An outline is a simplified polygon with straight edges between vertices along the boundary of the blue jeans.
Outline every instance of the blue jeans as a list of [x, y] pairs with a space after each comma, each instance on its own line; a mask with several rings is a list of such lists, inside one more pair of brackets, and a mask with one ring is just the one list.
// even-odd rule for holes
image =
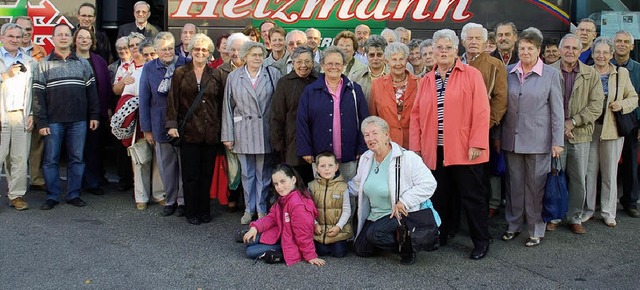
[[67, 201], [80, 196], [83, 175], [84, 171], [83, 152], [86, 138], [87, 122], [83, 121], [75, 122], [53, 123], [49, 124], [50, 134], [44, 137], [45, 146], [44, 151], [43, 171], [47, 192], [47, 199], [60, 202], [61, 191], [59, 165], [61, 147], [64, 139], [66, 146], [68, 156], [67, 167]]
[[324, 256], [331, 255], [338, 258], [346, 256], [347, 248], [347, 243], [344, 239], [343, 241], [339, 241], [334, 243], [328, 244], [323, 244], [316, 241], [315, 243], [316, 251], [319, 256]]
[[241, 171], [241, 180], [244, 191], [245, 205], [245, 212], [252, 213], [256, 212], [265, 214], [268, 212], [267, 205], [267, 196], [269, 192], [271, 182], [272, 170], [274, 166], [275, 159], [273, 155], [269, 153], [267, 154], [237, 154], [240, 163]]
[[256, 259], [257, 257], [270, 250], [277, 250], [281, 249], [281, 245], [279, 243], [277, 244], [272, 245], [264, 244], [260, 243], [260, 240], [261, 234], [257, 234], [255, 241], [251, 242], [247, 245], [246, 252], [246, 256], [251, 259]]

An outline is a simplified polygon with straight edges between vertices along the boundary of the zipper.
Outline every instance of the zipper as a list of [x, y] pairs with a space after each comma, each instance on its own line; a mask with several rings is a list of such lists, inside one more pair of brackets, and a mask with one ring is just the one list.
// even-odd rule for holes
[[326, 196], [327, 198], [328, 187], [329, 183], [327, 179], [325, 187], [323, 203], [324, 215], [324, 228], [325, 232], [323, 236], [323, 244], [326, 244], [327, 223], [326, 219], [327, 217], [326, 206], [327, 208], [326, 202], [327, 204]]

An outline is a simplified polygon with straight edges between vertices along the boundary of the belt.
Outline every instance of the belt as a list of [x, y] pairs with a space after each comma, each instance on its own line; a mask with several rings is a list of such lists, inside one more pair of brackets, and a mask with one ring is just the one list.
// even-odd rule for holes
[[16, 109], [18, 110], [8, 110], [8, 112], [22, 112], [25, 110], [21, 109]]

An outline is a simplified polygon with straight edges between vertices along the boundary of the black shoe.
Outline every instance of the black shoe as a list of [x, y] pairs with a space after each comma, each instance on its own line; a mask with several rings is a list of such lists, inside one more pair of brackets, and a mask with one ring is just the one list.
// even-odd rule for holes
[[501, 238], [504, 241], [509, 241], [519, 236], [520, 232], [510, 232], [506, 231]]
[[212, 219], [210, 215], [202, 215], [198, 217], [202, 223], [208, 223], [212, 221]]
[[120, 192], [123, 192], [133, 188], [133, 184], [120, 184], [117, 186], [117, 190]]
[[416, 253], [411, 253], [411, 255], [409, 255], [402, 257], [401, 262], [401, 264], [406, 265], [411, 265], [415, 263], [416, 259]]
[[244, 229], [236, 233], [235, 240], [236, 243], [244, 243], [244, 236], [248, 231], [248, 229]]
[[161, 214], [163, 216], [169, 216], [173, 215], [177, 208], [175, 204], [174, 205], [170, 205], [164, 206], [163, 210]]
[[46, 191], [46, 186], [44, 185], [37, 185], [33, 184], [29, 186], [29, 190], [32, 191]]
[[48, 199], [41, 205], [40, 209], [43, 210], [49, 210], [54, 208], [59, 202], [49, 199]]
[[637, 210], [639, 209], [633, 208], [632, 208], [625, 209], [625, 210], [628, 216], [636, 218], [640, 217], [640, 211]]
[[99, 188], [90, 188], [84, 189], [85, 192], [90, 193], [96, 195], [104, 195], [104, 191], [103, 189], [98, 187]]
[[485, 257], [489, 249], [489, 244], [482, 246], [476, 246], [472, 252], [470, 256], [470, 259], [477, 260], [479, 260]]
[[185, 213], [186, 210], [184, 205], [178, 205], [176, 211], [176, 216], [178, 217], [182, 217], [186, 214]]
[[444, 235], [440, 234], [439, 239], [439, 246], [446, 246], [448, 243], [448, 239], [447, 235]]
[[199, 225], [201, 224], [201, 220], [199, 218], [195, 217], [191, 217], [187, 218], [187, 221], [191, 224], [195, 225]]
[[87, 203], [83, 201], [83, 200], [78, 197], [76, 197], [72, 199], [67, 201], [67, 203], [77, 207], [83, 207], [87, 205]]

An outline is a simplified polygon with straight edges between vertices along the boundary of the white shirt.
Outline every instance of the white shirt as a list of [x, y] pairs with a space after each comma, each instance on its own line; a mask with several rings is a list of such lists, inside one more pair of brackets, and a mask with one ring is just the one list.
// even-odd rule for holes
[[[11, 111], [24, 110], [25, 89], [29, 80], [29, 76], [30, 72], [18, 72], [15, 76], [3, 82], [9, 82], [12, 89], [6, 90], [7, 94], [3, 97], [4, 105], [6, 111]], [[22, 63], [26, 66], [29, 66], [23, 58], [23, 52], [19, 49], [15, 57], [10, 54], [4, 47], [0, 47], [0, 52], [3, 62], [8, 69], [18, 61]]]

